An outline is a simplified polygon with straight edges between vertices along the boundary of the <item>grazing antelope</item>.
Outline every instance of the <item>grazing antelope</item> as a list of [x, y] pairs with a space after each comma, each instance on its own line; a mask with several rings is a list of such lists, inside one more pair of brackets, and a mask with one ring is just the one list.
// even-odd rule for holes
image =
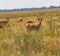
[[18, 21], [22, 22], [23, 20], [21, 16], [18, 20]]
[[1, 28], [9, 22], [9, 18], [5, 18], [7, 19], [5, 20], [0, 21], [0, 28]]
[[27, 31], [35, 30], [38, 31], [41, 25], [42, 19], [43, 18], [39, 19], [38, 17], [38, 22], [37, 23], [33, 22], [35, 23], [27, 23], [26, 27], [27, 29]]

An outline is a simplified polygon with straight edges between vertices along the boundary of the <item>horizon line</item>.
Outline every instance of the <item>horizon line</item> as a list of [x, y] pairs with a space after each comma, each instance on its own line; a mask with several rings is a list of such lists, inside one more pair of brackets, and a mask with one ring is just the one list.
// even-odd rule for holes
[[[49, 5], [51, 6], [47, 6], [37, 7], [28, 7], [22, 8], [24, 7], [20, 8], [0, 8], [0, 10], [6, 10], [17, 9], [23, 9], [34, 8], [44, 8], [42, 7], [48, 8], [54, 5]], [[54, 7], [60, 7], [60, 5], [56, 6]]]

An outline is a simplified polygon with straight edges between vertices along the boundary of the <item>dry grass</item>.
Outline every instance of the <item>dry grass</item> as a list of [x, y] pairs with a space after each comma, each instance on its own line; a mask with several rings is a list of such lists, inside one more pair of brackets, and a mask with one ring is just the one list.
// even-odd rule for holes
[[[14, 12], [4, 12], [0, 13], [0, 19], [5, 19], [3, 18], [9, 17], [10, 19], [9, 23], [8, 24], [3, 27], [5, 28], [1, 28], [0, 31], [0, 56], [60, 56], [60, 20], [59, 22], [60, 18], [60, 13], [59, 9], [54, 9], [50, 10], [36, 10], [28, 11]], [[29, 32], [26, 31], [26, 25], [27, 21], [32, 20], [35, 22], [39, 22], [37, 20], [38, 16], [40, 19], [42, 17], [43, 18], [41, 27], [38, 32], [33, 31]], [[23, 18], [23, 22], [19, 22], [17, 21], [20, 16]], [[55, 14], [56, 12], [57, 16], [53, 14]]]

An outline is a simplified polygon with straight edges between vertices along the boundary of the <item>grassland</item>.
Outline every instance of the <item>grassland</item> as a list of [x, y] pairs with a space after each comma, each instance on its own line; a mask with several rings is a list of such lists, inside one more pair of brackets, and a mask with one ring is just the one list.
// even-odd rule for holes
[[[11, 12], [0, 12], [0, 20], [3, 20], [8, 17], [10, 18], [10, 20], [6, 26], [5, 24], [4, 28], [1, 28], [0, 31], [0, 56], [60, 56], [60, 9], [52, 9], [46, 10], [48, 9], [44, 10], [32, 10], [30, 11], [31, 10], [27, 11]], [[36, 32], [36, 31], [27, 32], [26, 26], [26, 22], [29, 20], [33, 20], [35, 22], [39, 22], [37, 20], [38, 16], [39, 18], [43, 18], [42, 24], [39, 31]], [[21, 17], [23, 18], [23, 22], [18, 22], [18, 18]]]

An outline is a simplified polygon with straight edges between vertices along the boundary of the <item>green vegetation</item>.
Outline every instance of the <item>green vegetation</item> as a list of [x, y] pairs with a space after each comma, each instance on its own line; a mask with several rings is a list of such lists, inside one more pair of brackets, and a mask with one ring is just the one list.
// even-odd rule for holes
[[[4, 25], [4, 27], [0, 29], [0, 56], [60, 56], [60, 9], [50, 9], [48, 10], [35, 10], [27, 11], [13, 12], [0, 12], [0, 20], [3, 20], [8, 17], [9, 19], [10, 17], [10, 22], [9, 20], [8, 24]], [[35, 22], [39, 22], [37, 20], [38, 16], [39, 18], [43, 18], [42, 23], [42, 24], [39, 31], [36, 32], [36, 31], [27, 32], [26, 26], [26, 22], [29, 20], [33, 20]], [[23, 21], [22, 22], [18, 22], [18, 18], [21, 17], [22, 17]]]

